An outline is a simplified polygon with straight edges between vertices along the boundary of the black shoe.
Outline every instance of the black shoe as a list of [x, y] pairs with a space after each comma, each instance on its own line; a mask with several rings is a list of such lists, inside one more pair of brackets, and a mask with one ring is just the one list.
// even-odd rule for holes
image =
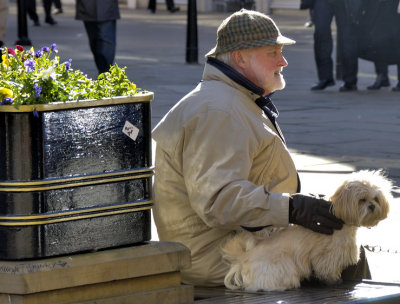
[[40, 24], [39, 20], [35, 20], [37, 21], [34, 21], [34, 26], [40, 26]]
[[45, 22], [51, 25], [55, 25], [58, 23], [51, 17], [46, 17]]
[[168, 10], [172, 13], [179, 11], [181, 9], [178, 7], [174, 7], [169, 9]]
[[342, 92], [346, 92], [357, 91], [357, 86], [356, 84], [352, 84], [344, 83], [344, 84], [340, 86], [339, 91]]
[[335, 85], [335, 81], [333, 79], [330, 79], [326, 80], [321, 80], [311, 87], [311, 90], [324, 90], [327, 86], [331, 86]]
[[366, 88], [369, 90], [377, 90], [381, 88], [382, 87], [388, 87], [390, 86], [390, 82], [387, 76], [379, 75], [378, 76], [375, 82], [371, 85]]
[[396, 86], [392, 88], [392, 91], [399, 92], [400, 92], [400, 81]]

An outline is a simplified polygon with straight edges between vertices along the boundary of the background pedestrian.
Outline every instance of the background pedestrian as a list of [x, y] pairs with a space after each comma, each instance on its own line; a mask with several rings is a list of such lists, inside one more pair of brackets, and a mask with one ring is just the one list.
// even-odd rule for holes
[[120, 14], [118, 0], [76, 0], [76, 19], [83, 21], [88, 36], [90, 48], [93, 54], [96, 66], [98, 70], [99, 74], [107, 72], [114, 61], [116, 48], [116, 20], [120, 18]]

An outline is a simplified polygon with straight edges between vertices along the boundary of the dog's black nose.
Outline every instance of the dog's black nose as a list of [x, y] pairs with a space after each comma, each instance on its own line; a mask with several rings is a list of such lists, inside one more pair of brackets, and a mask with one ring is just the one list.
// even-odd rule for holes
[[374, 204], [370, 204], [368, 207], [368, 208], [372, 213], [375, 209], [375, 205]]

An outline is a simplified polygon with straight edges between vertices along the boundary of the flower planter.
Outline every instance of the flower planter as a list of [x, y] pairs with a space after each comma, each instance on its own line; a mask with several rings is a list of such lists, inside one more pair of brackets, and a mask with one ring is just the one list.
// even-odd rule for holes
[[16, 260], [46, 257], [134, 244], [150, 240], [151, 236], [150, 228], [152, 199], [152, 184], [150, 102], [153, 98], [153, 93], [145, 93], [127, 97], [121, 97], [90, 101], [52, 103], [43, 105], [14, 107], [6, 105], [0, 106], [0, 260]]

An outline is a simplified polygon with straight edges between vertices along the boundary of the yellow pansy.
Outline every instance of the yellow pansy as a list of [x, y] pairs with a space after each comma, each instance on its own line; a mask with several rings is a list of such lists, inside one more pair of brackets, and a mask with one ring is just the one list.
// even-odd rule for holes
[[0, 87], [0, 94], [4, 96], [4, 98], [10, 97], [11, 98], [13, 97], [13, 93], [12, 90], [9, 89], [4, 87]]
[[8, 66], [9, 65], [8, 56], [7, 54], [3, 54], [2, 57], [2, 63], [4, 66]]

